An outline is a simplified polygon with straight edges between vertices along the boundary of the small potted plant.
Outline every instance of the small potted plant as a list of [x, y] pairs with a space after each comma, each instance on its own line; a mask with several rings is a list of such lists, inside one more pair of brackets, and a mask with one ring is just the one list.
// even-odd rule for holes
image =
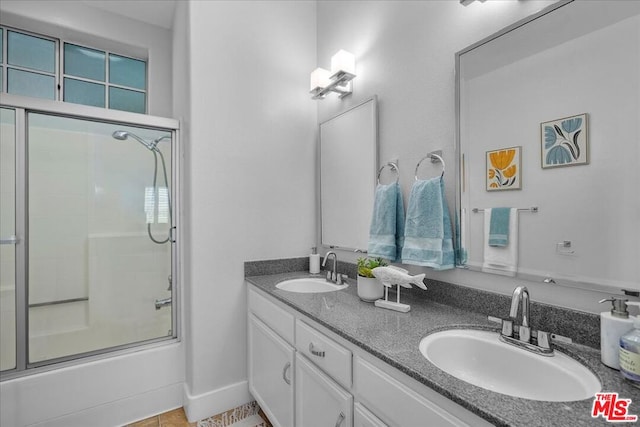
[[357, 263], [358, 274], [357, 281], [357, 294], [363, 301], [372, 302], [382, 298], [384, 294], [384, 285], [372, 274], [372, 269], [382, 266], [387, 266], [388, 264], [384, 259], [377, 257], [379, 258], [358, 258]]

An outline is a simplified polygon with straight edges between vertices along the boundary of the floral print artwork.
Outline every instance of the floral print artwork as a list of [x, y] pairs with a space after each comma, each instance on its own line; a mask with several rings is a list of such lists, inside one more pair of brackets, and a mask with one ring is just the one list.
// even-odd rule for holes
[[520, 159], [521, 147], [511, 147], [492, 151], [486, 152], [487, 161], [486, 174], [486, 187], [487, 191], [521, 189], [521, 163]]
[[587, 114], [575, 116], [543, 123], [541, 124], [542, 168], [588, 164], [587, 129]]

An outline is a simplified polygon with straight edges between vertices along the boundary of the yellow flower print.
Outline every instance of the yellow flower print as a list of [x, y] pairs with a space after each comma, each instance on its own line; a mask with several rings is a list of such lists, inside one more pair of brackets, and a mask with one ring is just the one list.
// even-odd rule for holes
[[493, 179], [495, 176], [495, 171], [494, 169], [490, 169], [488, 173], [489, 175], [489, 179]]
[[516, 165], [511, 165], [510, 167], [503, 171], [504, 175], [505, 178], [509, 178], [513, 177], [516, 173], [517, 172], [517, 168]]
[[490, 161], [494, 167], [501, 170], [507, 168], [511, 163], [516, 153], [516, 149], [509, 149], [507, 150], [502, 150], [495, 152], [490, 153]]

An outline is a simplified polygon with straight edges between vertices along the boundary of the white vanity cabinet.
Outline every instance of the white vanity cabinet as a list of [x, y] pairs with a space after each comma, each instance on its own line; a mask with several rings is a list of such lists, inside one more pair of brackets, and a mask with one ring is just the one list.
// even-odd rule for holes
[[321, 427], [397, 427], [436, 426], [440, 427], [487, 426], [491, 424], [426, 386], [378, 359], [357, 346], [315, 322], [306, 316], [249, 286], [248, 294], [249, 308], [249, 389], [274, 426]]
[[311, 362], [299, 353], [296, 354], [295, 391], [296, 398], [295, 417], [296, 426], [313, 427], [348, 427], [352, 426], [352, 419], [353, 397], [339, 385], [325, 374]]
[[354, 427], [387, 427], [387, 425], [378, 418], [359, 402], [354, 402]]
[[249, 320], [249, 388], [252, 394], [263, 409], [274, 426], [294, 426], [294, 387], [293, 387], [295, 350], [277, 335], [267, 326], [251, 314]]
[[294, 319], [292, 315], [257, 293], [250, 290], [249, 295], [248, 334], [248, 374], [249, 390], [275, 427], [294, 427], [294, 399], [295, 349], [292, 344], [293, 338]]

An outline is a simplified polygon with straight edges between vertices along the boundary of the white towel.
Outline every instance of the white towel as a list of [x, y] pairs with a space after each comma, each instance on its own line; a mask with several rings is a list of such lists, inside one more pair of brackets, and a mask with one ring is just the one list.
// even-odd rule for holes
[[491, 273], [514, 277], [517, 273], [518, 259], [518, 212], [516, 208], [510, 208], [509, 225], [509, 241], [507, 246], [503, 247], [499, 247], [489, 246], [490, 223], [491, 217], [491, 209], [484, 209], [484, 260], [481, 271]]

